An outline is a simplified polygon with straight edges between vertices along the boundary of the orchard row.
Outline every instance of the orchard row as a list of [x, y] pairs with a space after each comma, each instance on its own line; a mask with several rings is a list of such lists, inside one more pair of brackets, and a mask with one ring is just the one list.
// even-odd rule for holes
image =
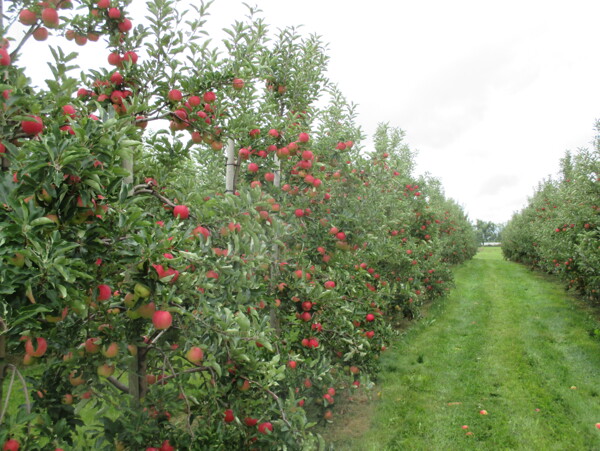
[[502, 249], [505, 257], [511, 260], [525, 263], [549, 273], [557, 274], [566, 284], [594, 303], [600, 300], [600, 153], [597, 146], [592, 150], [582, 149], [574, 153], [567, 152], [560, 165], [560, 173], [558, 178], [543, 181], [522, 211], [514, 215], [503, 232]]
[[[470, 258], [477, 249], [473, 229], [459, 206], [445, 197], [437, 179], [413, 175], [413, 156], [400, 130], [382, 124], [375, 133], [373, 150], [361, 148], [362, 133], [355, 121], [355, 109], [325, 77], [327, 57], [318, 38], [300, 36], [290, 27], [273, 36], [255, 10], [227, 31], [227, 38], [217, 47], [202, 32], [207, 13], [205, 4], [188, 13], [175, 0], [148, 1], [145, 22], [127, 12], [128, 1], [15, 2], [8, 11], [11, 28], [3, 30], [0, 134], [3, 174], [0, 184], [0, 406], [0, 441], [8, 449], [316, 449], [323, 439], [312, 431], [315, 424], [334, 420], [338, 398], [371, 387], [397, 318], [418, 316], [420, 305], [443, 296], [452, 285], [450, 266]], [[50, 27], [55, 41], [53, 76], [46, 89], [34, 89], [26, 74], [33, 69], [21, 63], [32, 35]], [[63, 51], [72, 36], [78, 45], [109, 45], [97, 50], [107, 61], [95, 70], [76, 70], [77, 54]], [[22, 402], [15, 399], [22, 386], [28, 395]]]

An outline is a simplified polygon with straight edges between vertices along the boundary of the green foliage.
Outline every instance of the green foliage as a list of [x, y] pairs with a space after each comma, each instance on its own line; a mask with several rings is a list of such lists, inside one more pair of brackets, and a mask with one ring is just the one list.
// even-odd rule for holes
[[558, 276], [570, 286], [594, 302], [600, 299], [600, 248], [598, 244], [600, 237], [600, 151], [598, 145], [594, 150], [581, 149], [573, 154], [568, 151], [561, 161], [560, 178], [556, 180], [551, 179], [541, 182], [528, 204], [521, 212], [515, 214], [503, 232], [502, 248], [506, 258], [527, 264]]
[[[257, 448], [316, 449], [323, 440], [310, 430], [336, 407], [328, 392], [372, 385], [381, 354], [393, 333], [390, 323], [397, 316], [418, 317], [420, 304], [445, 294], [453, 282], [449, 266], [471, 257], [476, 249], [472, 229], [458, 205], [445, 198], [437, 180], [412, 176], [413, 156], [399, 129], [380, 127], [374, 153], [360, 153], [361, 129], [355, 124], [356, 110], [324, 76], [327, 57], [319, 37], [301, 37], [294, 28], [285, 28], [273, 37], [255, 9], [228, 30], [223, 50], [212, 46], [203, 31], [208, 3], [182, 10], [178, 1], [158, 0], [147, 3], [149, 25], [122, 32], [125, 2], [110, 4], [123, 10], [121, 19], [111, 19], [104, 8], [87, 14], [89, 4], [65, 12], [59, 33], [101, 33], [108, 39], [111, 67], [80, 74], [81, 87], [67, 75], [77, 58], [54, 48], [53, 79], [44, 90], [33, 89], [18, 64], [2, 67], [5, 94], [0, 99], [0, 124], [5, 151], [0, 186], [0, 309], [2, 349], [9, 357], [0, 363], [1, 398], [14, 396], [3, 379], [8, 362], [27, 375], [32, 401], [6, 412], [1, 439], [10, 435], [32, 450], [66, 445], [102, 449], [139, 449], [168, 441], [178, 449]], [[235, 191], [224, 195], [225, 157], [222, 150], [229, 143], [235, 146]], [[32, 114], [40, 116], [44, 127], [34, 134], [20, 123]], [[271, 423], [273, 431], [264, 433], [248, 419]], [[154, 318], [154, 312], [173, 320], [167, 327]], [[29, 3], [15, 2], [13, 18]], [[315, 104], [327, 97], [324, 108]]]

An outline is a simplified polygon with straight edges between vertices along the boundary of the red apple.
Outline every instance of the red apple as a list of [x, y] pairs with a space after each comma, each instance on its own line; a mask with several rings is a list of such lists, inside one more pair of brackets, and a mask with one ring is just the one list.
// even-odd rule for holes
[[198, 347], [191, 347], [186, 354], [186, 358], [191, 362], [195, 364], [199, 363], [203, 360], [204, 356], [204, 354], [202, 349]]
[[189, 210], [187, 206], [181, 205], [176, 205], [173, 210], [173, 214], [175, 218], [186, 219], [189, 217]]
[[75, 34], [75, 44], [80, 45], [85, 45], [87, 42], [87, 36], [85, 36], [81, 34], [77, 34], [76, 36]]
[[183, 96], [180, 90], [176, 89], [173, 89], [169, 91], [168, 95], [168, 99], [172, 101], [173, 102], [178, 102], [182, 100]]
[[123, 56], [122, 60], [128, 62], [132, 62], [130, 63], [136, 64], [138, 60], [138, 54], [133, 51], [127, 51]]
[[200, 97], [193, 95], [188, 98], [188, 102], [191, 107], [196, 107], [200, 105], [201, 101]]
[[327, 281], [324, 283], [324, 287], [327, 289], [331, 289], [335, 288], [335, 282], [333, 281]]
[[153, 324], [156, 329], [161, 330], [168, 329], [172, 324], [172, 316], [170, 312], [161, 310], [157, 310], [152, 316], [152, 320]]
[[26, 342], [25, 347], [26, 354], [35, 357], [40, 357], [44, 355], [47, 349], [47, 341], [42, 337], [36, 337], [37, 344], [37, 348], [38, 349], [34, 350], [32, 341], [29, 338]]
[[244, 88], [245, 84], [244, 80], [239, 78], [235, 78], [232, 84], [234, 89], [239, 91], [240, 90]]
[[38, 27], [33, 33], [33, 38], [38, 41], [44, 41], [48, 38], [49, 34], [48, 30], [44, 27]]
[[250, 154], [249, 150], [245, 148], [241, 148], [238, 153], [239, 157], [243, 160], [248, 160]]
[[258, 428], [259, 433], [264, 434], [268, 434], [273, 431], [273, 425], [269, 422], [264, 422], [259, 425]]
[[113, 358], [117, 356], [118, 355], [119, 347], [117, 343], [116, 342], [112, 342], [107, 348], [102, 351], [102, 353], [105, 357], [109, 358]]
[[110, 286], [109, 286], [105, 284], [102, 284], [98, 286], [98, 293], [97, 300], [99, 301], [103, 301], [107, 300], [111, 298], [112, 294]]
[[126, 33], [132, 29], [132, 23], [130, 19], [125, 18], [123, 21], [118, 24], [118, 28], [122, 33]]
[[46, 8], [42, 10], [41, 17], [43, 22], [46, 27], [50, 28], [54, 28], [58, 27], [59, 22], [59, 18], [58, 14], [56, 10], [52, 8]]
[[84, 347], [87, 353], [94, 354], [100, 351], [100, 347], [96, 342], [100, 340], [97, 338], [88, 338], [85, 342]]
[[310, 312], [306, 311], [300, 315], [300, 318], [305, 322], [307, 322], [311, 320], [312, 316]]
[[234, 421], [235, 417], [233, 411], [234, 410], [228, 409], [224, 412], [224, 421], [228, 423], [230, 423]]
[[122, 59], [118, 52], [113, 52], [109, 54], [108, 59], [108, 63], [111, 65], [115, 66], [119, 66], [121, 65]]
[[121, 11], [117, 8], [111, 8], [108, 10], [108, 14], [109, 18], [114, 19], [119, 19], [121, 16]]
[[77, 374], [77, 372], [76, 371], [72, 371], [69, 376], [69, 380], [72, 386], [78, 386], [84, 384], [85, 382], [81, 374]]
[[19, 20], [22, 24], [27, 25], [33, 25], [37, 22], [37, 18], [36, 14], [32, 11], [28, 9], [24, 9], [20, 12], [19, 16]]
[[309, 161], [313, 160], [314, 159], [314, 155], [312, 151], [308, 150], [306, 150], [302, 152], [302, 160]]
[[13, 439], [10, 439], [5, 442], [3, 447], [2, 450], [5, 451], [18, 451], [20, 446], [20, 444], [17, 440]]
[[28, 116], [32, 119], [28, 120], [21, 121], [21, 128], [23, 132], [29, 135], [34, 136], [42, 132], [44, 125], [42, 119], [38, 116], [30, 115]]
[[256, 425], [258, 421], [258, 419], [255, 419], [251, 417], [246, 417], [244, 420], [244, 422], [247, 426], [252, 427]]
[[301, 143], [305, 143], [309, 141], [310, 138], [308, 133], [303, 132], [299, 134], [298, 139]]
[[204, 102], [209, 103], [211, 103], [215, 101], [216, 100], [216, 96], [214, 92], [208, 91], [203, 94], [203, 98]]
[[62, 109], [64, 114], [72, 118], [75, 118], [76, 114], [76, 112], [75, 108], [71, 105], [64, 105]]
[[6, 49], [4, 48], [0, 48], [0, 66], [8, 66], [11, 64], [11, 60], [10, 55]]
[[107, 377], [105, 378], [112, 376], [115, 370], [115, 366], [113, 365], [105, 364], [98, 366], [97, 371], [98, 376], [103, 377]]

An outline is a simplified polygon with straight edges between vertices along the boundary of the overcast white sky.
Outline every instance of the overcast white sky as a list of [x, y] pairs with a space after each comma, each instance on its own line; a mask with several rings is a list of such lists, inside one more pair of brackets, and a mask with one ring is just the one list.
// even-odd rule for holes
[[[262, 9], [267, 23], [274, 29], [300, 24], [305, 34], [316, 33], [328, 44], [330, 59], [328, 75], [340, 88], [349, 100], [358, 104], [359, 122], [370, 136], [380, 121], [406, 130], [406, 143], [418, 151], [417, 170], [440, 178], [448, 195], [464, 206], [470, 218], [504, 222], [523, 206], [540, 179], [556, 172], [564, 150], [590, 146], [595, 133], [594, 124], [600, 113], [600, 2], [588, 0], [557, 1], [519, 0], [490, 1], [444, 0], [372, 0], [365, 2], [349, 0], [262, 0], [247, 2]], [[246, 10], [239, 0], [217, 0], [211, 7], [210, 27], [222, 28], [244, 17]], [[135, 7], [146, 2], [134, 0]]]

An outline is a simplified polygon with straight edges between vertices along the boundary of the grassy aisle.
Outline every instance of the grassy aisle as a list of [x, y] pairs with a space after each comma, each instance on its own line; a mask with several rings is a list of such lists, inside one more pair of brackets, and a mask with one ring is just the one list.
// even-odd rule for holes
[[568, 298], [560, 286], [516, 264], [503, 261], [499, 248], [486, 248], [456, 272], [456, 288], [448, 299], [432, 309], [428, 317], [412, 329], [382, 360], [383, 371], [379, 386], [380, 400], [374, 403], [370, 427], [357, 438], [349, 428], [335, 444], [336, 449], [367, 450], [456, 450], [470, 449], [501, 450], [600, 450], [600, 430], [594, 426], [600, 421], [600, 342], [588, 334], [596, 322], [573, 300]]

